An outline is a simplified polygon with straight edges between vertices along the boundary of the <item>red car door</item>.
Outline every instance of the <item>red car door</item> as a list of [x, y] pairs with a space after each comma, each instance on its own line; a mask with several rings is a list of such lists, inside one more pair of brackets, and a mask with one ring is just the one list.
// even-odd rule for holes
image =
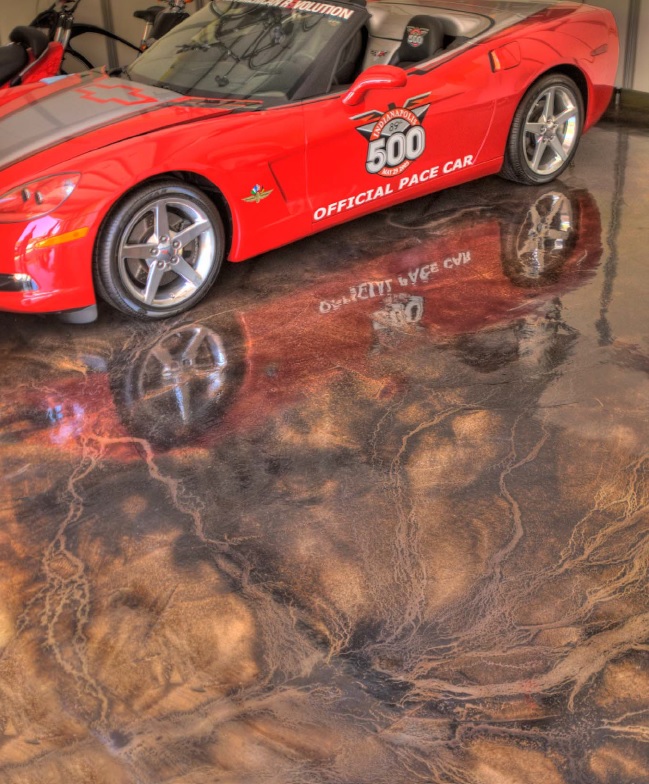
[[356, 106], [343, 104], [344, 92], [304, 103], [308, 199], [314, 224], [329, 225], [452, 184], [479, 176], [480, 155], [494, 112], [494, 78], [486, 48], [480, 46], [457, 56], [425, 73], [410, 73], [405, 87], [370, 89]]

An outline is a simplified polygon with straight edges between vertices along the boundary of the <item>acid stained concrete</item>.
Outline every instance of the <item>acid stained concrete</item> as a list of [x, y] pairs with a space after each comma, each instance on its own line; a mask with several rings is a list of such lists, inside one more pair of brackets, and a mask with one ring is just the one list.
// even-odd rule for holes
[[526, 189], [492, 178], [376, 214], [226, 270], [211, 295], [189, 315], [151, 327], [102, 309], [97, 324], [76, 328], [46, 319], [0, 315], [0, 471], [0, 780], [1, 784], [271, 783], [413, 784], [638, 784], [649, 781], [648, 410], [649, 339], [647, 253], [649, 134], [604, 124], [585, 137], [573, 168], [554, 185]]

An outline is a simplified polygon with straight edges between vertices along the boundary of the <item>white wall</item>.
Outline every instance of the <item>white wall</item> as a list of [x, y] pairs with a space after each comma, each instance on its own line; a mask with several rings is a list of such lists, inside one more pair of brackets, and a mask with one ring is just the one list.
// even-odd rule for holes
[[614, 14], [617, 24], [620, 37], [620, 59], [616, 81], [616, 86], [623, 87], [624, 67], [624, 54], [625, 50], [628, 25], [629, 9], [629, 0], [590, 0], [590, 4], [609, 9]]
[[608, 8], [614, 13], [620, 33], [621, 45], [621, 51], [620, 66], [618, 70], [617, 86], [624, 86], [638, 91], [649, 92], [649, 49], [646, 44], [649, 40], [649, 2], [642, 0], [639, 4], [639, 19], [636, 29], [635, 66], [629, 74], [628, 84], [624, 84], [624, 75], [626, 44], [631, 4], [631, 0], [591, 0], [592, 4]]
[[636, 65], [633, 89], [643, 91], [649, 93], [649, 2], [643, 0], [641, 6], [638, 35], [638, 41], [636, 57]]
[[15, 26], [29, 23], [35, 16], [38, 11], [48, 7], [52, 4], [44, 0], [21, 0], [17, 3], [12, 0], [0, 0], [0, 44], [4, 44], [8, 43], [8, 37], [10, 32]]

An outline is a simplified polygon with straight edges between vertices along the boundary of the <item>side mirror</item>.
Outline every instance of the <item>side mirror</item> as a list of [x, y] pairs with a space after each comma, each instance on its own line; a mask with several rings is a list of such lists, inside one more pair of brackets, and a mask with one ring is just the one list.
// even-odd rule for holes
[[405, 86], [407, 82], [407, 75], [405, 71], [394, 66], [388, 65], [375, 65], [367, 69], [360, 74], [354, 82], [347, 93], [343, 96], [342, 101], [346, 106], [356, 106], [362, 101], [369, 90], [376, 89], [393, 89]]

